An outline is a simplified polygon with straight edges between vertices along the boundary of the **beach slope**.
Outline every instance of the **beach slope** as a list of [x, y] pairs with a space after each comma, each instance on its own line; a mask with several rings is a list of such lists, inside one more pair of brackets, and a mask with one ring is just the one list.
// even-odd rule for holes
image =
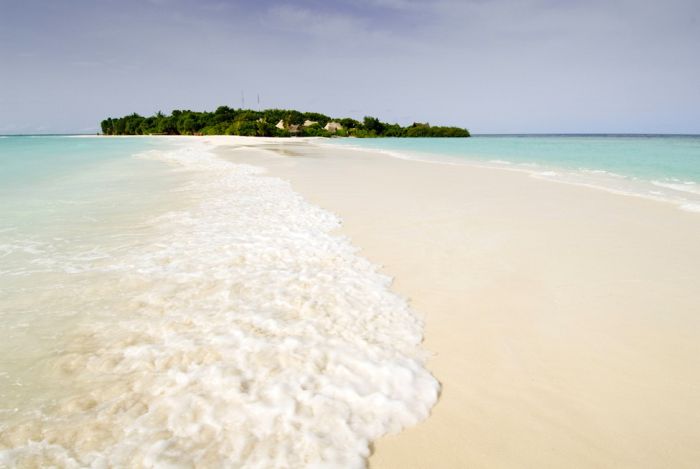
[[376, 468], [485, 467], [695, 467], [700, 457], [700, 352], [700, 216], [678, 210], [672, 205], [537, 179], [512, 171], [408, 161], [376, 153], [307, 142], [275, 142], [268, 145], [219, 147], [219, 153], [232, 160], [265, 167], [273, 175], [286, 179], [311, 202], [342, 216], [344, 232], [366, 257], [395, 277], [394, 290], [409, 298], [414, 309], [426, 317], [425, 348], [433, 354], [428, 367], [442, 383], [442, 394], [429, 419], [415, 427], [377, 441], [369, 465]]

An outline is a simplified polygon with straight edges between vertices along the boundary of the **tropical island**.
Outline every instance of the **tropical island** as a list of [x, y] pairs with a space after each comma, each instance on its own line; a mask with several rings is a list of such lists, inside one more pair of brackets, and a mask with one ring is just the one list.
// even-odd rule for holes
[[353, 137], [364, 138], [387, 137], [469, 137], [471, 133], [466, 129], [457, 127], [433, 126], [427, 123], [414, 123], [405, 127], [398, 124], [390, 124], [369, 116], [360, 121], [350, 118], [333, 118], [320, 113], [278, 109], [271, 109], [259, 111], [247, 109], [235, 109], [225, 106], [220, 106], [213, 112], [198, 112], [187, 110], [174, 110], [169, 116], [159, 112], [153, 116], [145, 117], [135, 113], [119, 118], [107, 118], [100, 123], [103, 135], [228, 135], [274, 137]]

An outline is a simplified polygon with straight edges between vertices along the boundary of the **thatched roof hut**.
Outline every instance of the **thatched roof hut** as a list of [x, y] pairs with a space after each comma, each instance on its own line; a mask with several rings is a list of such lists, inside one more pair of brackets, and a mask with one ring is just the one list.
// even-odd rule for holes
[[333, 121], [329, 121], [324, 127], [326, 131], [334, 133], [343, 128], [341, 124], [337, 122]]

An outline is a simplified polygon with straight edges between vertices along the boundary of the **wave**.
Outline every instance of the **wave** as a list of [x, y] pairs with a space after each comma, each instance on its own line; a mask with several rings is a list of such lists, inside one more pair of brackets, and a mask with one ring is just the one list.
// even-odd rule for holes
[[691, 181], [660, 181], [654, 180], [650, 182], [656, 186], [674, 190], [675, 191], [684, 192], [697, 195], [700, 195], [700, 188], [695, 182]]
[[31, 416], [0, 429], [0, 465], [55, 465], [65, 467], [105, 466], [364, 467], [371, 441], [386, 433], [395, 432], [426, 418], [437, 399], [439, 385], [423, 365], [427, 354], [421, 349], [423, 323], [400, 297], [390, 291], [391, 280], [359, 255], [347, 239], [330, 233], [341, 223], [334, 215], [306, 202], [285, 181], [264, 175], [261, 169], [220, 160], [202, 144], [165, 152], [155, 150], [141, 156], [166, 161], [192, 177], [182, 189], [191, 204], [152, 220], [153, 240], [134, 245], [119, 257], [83, 256], [81, 271], [106, 279], [99, 285], [92, 283], [84, 307], [94, 307], [95, 297], [106, 296], [100, 308], [109, 308], [110, 321], [96, 321], [75, 332], [71, 347], [57, 358], [52, 366], [60, 379], [74, 383], [75, 394]]

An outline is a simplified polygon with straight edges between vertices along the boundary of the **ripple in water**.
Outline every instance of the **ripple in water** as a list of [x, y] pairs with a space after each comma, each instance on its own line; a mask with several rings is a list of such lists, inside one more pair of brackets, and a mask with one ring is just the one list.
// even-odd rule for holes
[[0, 431], [0, 466], [108, 467], [222, 467], [364, 467], [371, 440], [424, 420], [437, 398], [438, 384], [424, 367], [425, 353], [421, 350], [422, 324], [403, 299], [390, 292], [390, 279], [358, 255], [347, 239], [330, 234], [340, 223], [333, 215], [307, 203], [282, 180], [265, 176], [259, 168], [226, 162], [201, 147], [149, 153], [145, 157], [163, 159], [191, 173], [190, 182], [182, 189], [193, 202], [190, 209], [170, 213], [153, 220], [156, 242], [134, 246], [120, 256], [87, 256], [82, 266], [104, 281], [83, 292], [90, 307], [108, 310], [112, 321], [98, 321], [77, 331], [70, 345], [50, 366], [59, 379], [72, 383], [73, 394], [47, 406], [31, 418], [5, 425]]

